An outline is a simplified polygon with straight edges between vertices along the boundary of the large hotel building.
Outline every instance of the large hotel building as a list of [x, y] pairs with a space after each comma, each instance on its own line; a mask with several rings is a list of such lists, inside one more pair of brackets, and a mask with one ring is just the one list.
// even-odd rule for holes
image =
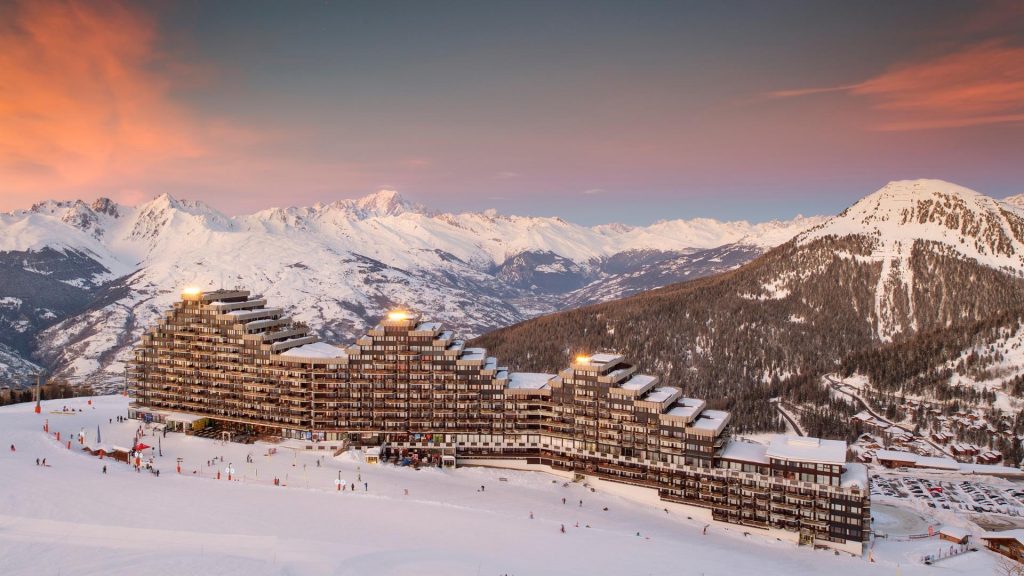
[[187, 291], [137, 345], [129, 370], [132, 416], [169, 422], [201, 418], [220, 427], [255, 434], [319, 442], [336, 447], [348, 445], [431, 449], [455, 455], [461, 463], [551, 470], [601, 483], [605, 481], [688, 508], [696, 515], [766, 531], [805, 544], [820, 544], [859, 554], [870, 530], [870, 504], [867, 474], [863, 465], [846, 462], [846, 443], [839, 441], [779, 435], [766, 445], [731, 439], [729, 412], [707, 409], [704, 400], [683, 397], [681, 389], [642, 373], [620, 355], [608, 353], [577, 357], [559, 374], [511, 373], [481, 348], [471, 348], [450, 331], [407, 312], [394, 312], [350, 346], [341, 348], [320, 341], [309, 329], [245, 290]]

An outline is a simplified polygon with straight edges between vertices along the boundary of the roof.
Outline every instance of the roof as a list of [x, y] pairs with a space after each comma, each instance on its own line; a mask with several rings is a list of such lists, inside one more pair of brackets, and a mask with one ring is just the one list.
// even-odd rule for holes
[[700, 415], [691, 425], [692, 428], [714, 432], [716, 435], [723, 430], [730, 416], [728, 412], [717, 410], [705, 410]]
[[767, 464], [769, 463], [766, 453], [767, 447], [761, 444], [745, 441], [731, 441], [726, 445], [721, 454], [722, 459], [760, 464]]
[[940, 534], [952, 537], [958, 540], [962, 540], [972, 534], [964, 528], [956, 526], [943, 526], [939, 531]]
[[639, 374], [635, 374], [630, 378], [618, 387], [629, 390], [639, 390], [651, 384], [657, 380], [657, 377], [649, 375]]
[[653, 402], [664, 402], [672, 397], [671, 396], [680, 392], [679, 388], [669, 387], [662, 387], [653, 390], [641, 399], [642, 401]]
[[508, 388], [523, 389], [540, 389], [545, 387], [554, 376], [553, 374], [542, 373], [512, 372], [509, 376]]
[[[681, 399], [675, 403], [666, 413], [668, 415], [681, 417], [689, 419], [692, 418], [702, 410], [705, 404], [702, 400], [697, 403], [683, 403]], [[682, 399], [691, 401], [694, 399]]]
[[924, 456], [905, 451], [885, 450], [878, 450], [875, 457], [879, 460], [889, 460], [901, 462], [913, 462], [916, 466], [930, 468], [953, 470], [960, 470], [960, 464], [949, 458]]
[[621, 355], [609, 353], [598, 353], [589, 357], [592, 363], [604, 364], [622, 359]]
[[464, 360], [476, 361], [477, 360], [484, 360], [485, 358], [486, 350], [483, 348], [465, 348], [459, 359]]
[[415, 327], [414, 331], [427, 331], [436, 332], [441, 329], [441, 322], [423, 322]]
[[846, 460], [847, 443], [843, 441], [786, 435], [775, 435], [770, 442], [767, 455], [771, 458], [793, 461], [820, 463], [843, 464]]
[[1016, 541], [1024, 546], [1024, 529], [1015, 529], [999, 532], [987, 532], [979, 537], [984, 540], [1003, 539], [1017, 540]]
[[322, 342], [316, 342], [291, 348], [281, 353], [282, 356], [307, 358], [343, 358], [347, 357], [345, 351], [335, 346]]

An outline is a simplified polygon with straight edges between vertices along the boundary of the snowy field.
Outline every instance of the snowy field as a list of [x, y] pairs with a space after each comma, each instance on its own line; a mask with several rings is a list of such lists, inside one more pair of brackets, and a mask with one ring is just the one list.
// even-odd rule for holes
[[[937, 540], [908, 541], [897, 536], [915, 533], [930, 522], [925, 512], [893, 505], [879, 506], [874, 517], [889, 535], [861, 559], [803, 548], [715, 524], [703, 535], [703, 523], [674, 511], [630, 501], [542, 473], [476, 468], [428, 470], [359, 464], [347, 454], [336, 458], [280, 448], [271, 456], [266, 444], [242, 445], [172, 434], [162, 439], [163, 457], [154, 457], [160, 476], [86, 454], [74, 440], [70, 451], [41, 430], [45, 419], [65, 439], [85, 429], [91, 442], [100, 424], [103, 444], [130, 446], [138, 421], [116, 424], [116, 416], [126, 414], [127, 398], [105, 397], [44, 402], [41, 416], [25, 404], [0, 408], [0, 477], [5, 485], [0, 502], [0, 573], [7, 575], [166, 574], [260, 575], [466, 575], [607, 574], [611, 575], [760, 574], [794, 576], [824, 574], [992, 574], [995, 556], [983, 550], [927, 567], [919, 559], [939, 546]], [[216, 480], [206, 461], [222, 457], [217, 469], [232, 464], [239, 478]], [[335, 490], [338, 474], [350, 484], [362, 477], [355, 492]], [[65, 405], [84, 410], [73, 415], [51, 414]], [[177, 457], [183, 458], [183, 475], [174, 474]], [[142, 441], [154, 445], [158, 439], [148, 434]], [[48, 466], [36, 466], [35, 458], [46, 459]], [[285, 486], [272, 485], [276, 475]]]

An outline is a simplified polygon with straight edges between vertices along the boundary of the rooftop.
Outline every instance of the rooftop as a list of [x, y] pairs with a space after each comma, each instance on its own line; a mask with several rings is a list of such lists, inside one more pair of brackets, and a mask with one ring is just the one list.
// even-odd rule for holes
[[322, 342], [316, 342], [291, 348], [281, 353], [282, 356], [307, 358], [344, 358], [347, 356], [344, 350], [335, 346]]
[[508, 387], [518, 389], [541, 389], [547, 386], [549, 381], [554, 378], [554, 374], [541, 373], [513, 372], [509, 376], [509, 380]]
[[821, 463], [842, 464], [846, 461], [847, 444], [843, 441], [786, 435], [775, 435], [770, 442], [767, 454], [770, 458], [793, 461]]
[[721, 458], [729, 460], [768, 465], [769, 461], [766, 453], [767, 447], [761, 444], [744, 441], [731, 441], [726, 445], [721, 454]]
[[652, 384], [657, 381], [657, 377], [649, 375], [640, 374], [636, 374], [622, 384], [618, 387], [629, 390], [640, 390]]

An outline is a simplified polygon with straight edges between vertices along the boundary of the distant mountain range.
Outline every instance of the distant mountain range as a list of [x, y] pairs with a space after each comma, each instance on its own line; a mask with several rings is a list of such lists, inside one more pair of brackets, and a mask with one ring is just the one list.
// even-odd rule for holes
[[51, 374], [88, 379], [101, 387], [115, 385], [133, 342], [186, 287], [244, 286], [262, 294], [317, 330], [324, 339], [344, 342], [356, 337], [390, 308], [406, 305], [472, 336], [558, 310], [621, 297], [665, 285], [734, 269], [825, 219], [816, 217], [753, 224], [702, 219], [662, 221], [642, 228], [615, 224], [585, 227], [557, 218], [506, 216], [494, 212], [445, 214], [408, 202], [394, 192], [384, 191], [362, 198], [300, 208], [277, 208], [231, 218], [201, 203], [163, 195], [134, 208], [107, 200], [44, 202], [27, 209], [0, 214], [0, 383], [19, 385], [41, 367]]
[[879, 402], [896, 405], [905, 394], [948, 402], [975, 402], [984, 397], [988, 407], [1019, 410], [1020, 403], [1011, 387], [1024, 372], [1024, 357], [1017, 353], [1024, 314], [1024, 215], [1019, 196], [1001, 202], [962, 187], [935, 179], [894, 182], [737, 269], [690, 282], [676, 284], [625, 298], [548, 315], [487, 334], [476, 340], [516, 370], [558, 370], [568, 353], [616, 350], [636, 359], [643, 370], [657, 372], [695, 397], [713, 398], [717, 407], [734, 410], [741, 429], [762, 430], [779, 427], [778, 415], [767, 400], [777, 398], [807, 407], [811, 414], [802, 423], [815, 434], [844, 434], [850, 417], [821, 384], [820, 376], [837, 371], [873, 374]]

